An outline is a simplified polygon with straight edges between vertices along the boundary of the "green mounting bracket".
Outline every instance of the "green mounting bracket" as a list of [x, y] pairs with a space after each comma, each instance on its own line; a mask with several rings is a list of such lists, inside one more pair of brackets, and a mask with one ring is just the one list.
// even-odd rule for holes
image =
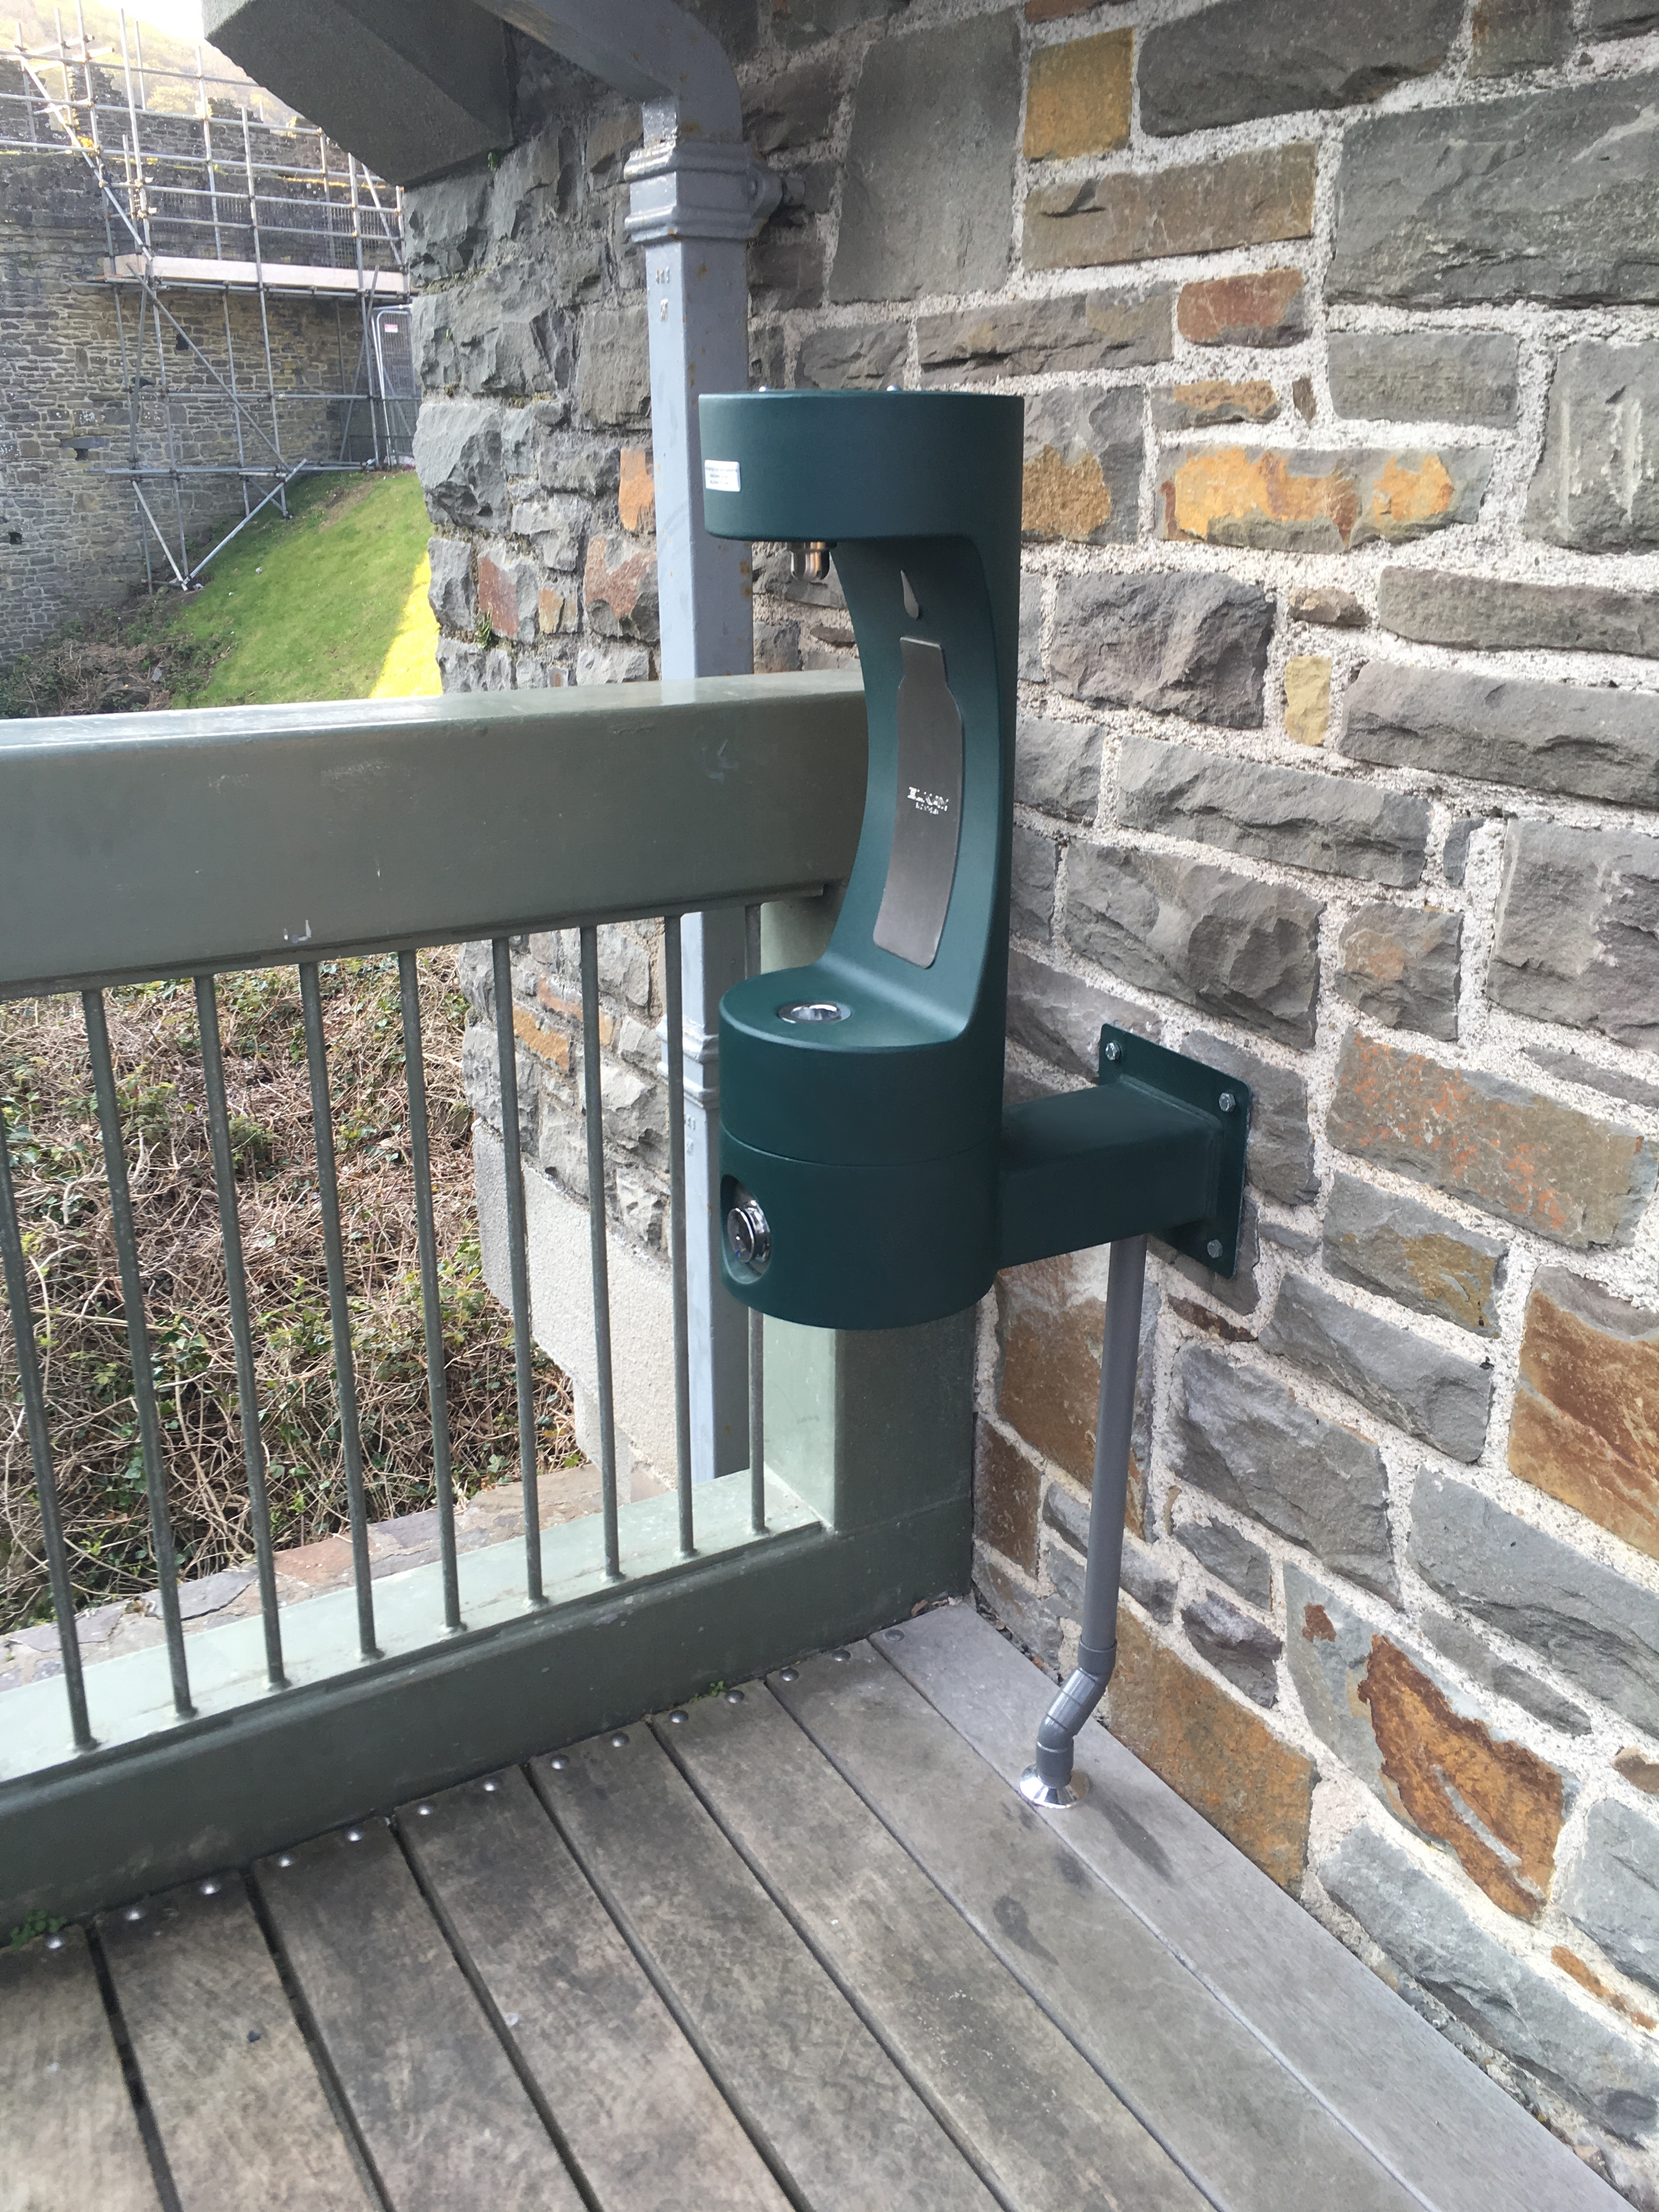
[[842, 1330], [900, 1328], [939, 1319], [976, 1304], [1002, 1266], [1155, 1231], [1224, 1275], [1235, 1267], [1249, 1096], [1237, 1081], [1117, 1030], [1106, 1032], [1097, 1087], [1003, 1111], [1023, 457], [1023, 401], [995, 395], [894, 392], [710, 394], [700, 401], [706, 527], [715, 537], [805, 544], [838, 571], [863, 666], [869, 743], [866, 801], [860, 845], [830, 945], [814, 964], [757, 975], [727, 991], [720, 1007], [722, 1274], [735, 1297], [781, 1320]]
[[1153, 1234], [1225, 1278], [1237, 1267], [1251, 1094], [1244, 1084], [1123, 1030], [1108, 1026], [1102, 1030], [1097, 1085], [1007, 1108], [1003, 1117], [1000, 1266], [1010, 1266], [1143, 1234]]

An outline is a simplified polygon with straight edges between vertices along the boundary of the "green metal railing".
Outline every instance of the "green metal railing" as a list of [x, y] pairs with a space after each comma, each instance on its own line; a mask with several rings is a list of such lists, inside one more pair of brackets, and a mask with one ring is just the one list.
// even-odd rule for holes
[[[764, 1407], [759, 1341], [753, 1344], [750, 1468], [692, 1486], [678, 934], [684, 913], [741, 905], [758, 966], [761, 908], [781, 951], [797, 957], [805, 907], [847, 870], [865, 787], [861, 692], [845, 678], [805, 677], [0, 725], [0, 998], [81, 994], [118, 1264], [162, 1636], [158, 1646], [83, 1665], [15, 1188], [0, 1122], [0, 1246], [63, 1672], [0, 1693], [0, 1928], [34, 1912], [76, 1913], [240, 1860], [866, 1630], [968, 1578], [969, 1316], [919, 1329], [848, 1337], [767, 1323]], [[600, 1512], [544, 1531], [538, 1508], [529, 1273], [510, 974], [512, 940], [532, 930], [579, 929], [589, 1191], [605, 1190], [595, 930], [604, 921], [658, 918], [665, 927], [677, 1483], [672, 1497], [618, 1502], [604, 1203], [589, 1208], [600, 1440]], [[260, 1611], [185, 1637], [170, 1526], [167, 1457], [155, 1398], [140, 1253], [104, 1006], [108, 985], [189, 977], [196, 996]], [[296, 966], [303, 1013], [353, 1583], [295, 1607], [280, 1605], [218, 1021], [216, 978], [239, 969]], [[391, 951], [398, 956], [439, 1548], [437, 1559], [378, 1583], [372, 1577], [319, 965], [345, 955]], [[524, 1515], [523, 1542], [457, 1552], [416, 952], [477, 939], [490, 944]]]

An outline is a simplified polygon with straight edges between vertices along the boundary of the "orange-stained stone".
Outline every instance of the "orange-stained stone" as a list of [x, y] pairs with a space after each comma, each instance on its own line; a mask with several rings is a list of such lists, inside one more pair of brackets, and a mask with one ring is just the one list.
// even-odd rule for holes
[[579, 610], [574, 596], [551, 586], [543, 586], [538, 592], [538, 626], [543, 635], [549, 635], [574, 630], [578, 627]]
[[1636, 1131], [1596, 1119], [1492, 1075], [1444, 1065], [1352, 1030], [1345, 1040], [1328, 1122], [1328, 1133], [1337, 1146], [1457, 1195], [1540, 1234], [1577, 1248], [1611, 1243], [1627, 1237], [1655, 1181], [1651, 1148]]
[[1024, 149], [1026, 159], [1063, 158], [1118, 150], [1128, 143], [1133, 33], [1126, 27], [1037, 49], [1030, 57]]
[[1478, 451], [1407, 453], [1365, 449], [1336, 453], [1234, 446], [1171, 450], [1165, 457], [1158, 488], [1164, 536], [1170, 540], [1194, 540], [1263, 550], [1310, 553], [1346, 551], [1376, 540], [1402, 541], [1477, 518], [1491, 467], [1491, 455]]
[[1328, 525], [1340, 549], [1346, 550], [1360, 513], [1358, 489], [1352, 475], [1340, 471], [1321, 476], [1295, 472], [1285, 455], [1273, 452], [1253, 454], [1240, 447], [1221, 447], [1194, 453], [1180, 461], [1163, 486], [1166, 537], [1205, 540], [1218, 537], [1226, 525], [1247, 526], [1253, 522]]
[[650, 453], [646, 448], [625, 446], [621, 449], [618, 493], [619, 517], [623, 529], [636, 535], [654, 527], [654, 484]]
[[1287, 659], [1285, 672], [1285, 733], [1295, 741], [1310, 747], [1322, 744], [1329, 727], [1332, 662], [1327, 655], [1295, 655]]
[[975, 1535], [1034, 1576], [1038, 1572], [1038, 1525], [1042, 1479], [1039, 1472], [999, 1430], [981, 1419], [975, 1421], [974, 1494]]
[[1112, 520], [1113, 502], [1097, 456], [1086, 452], [1069, 464], [1053, 447], [1045, 447], [1024, 467], [1022, 529], [1029, 536], [1089, 542], [1094, 532]]
[[1273, 420], [1279, 410], [1279, 398], [1273, 385], [1262, 380], [1200, 380], [1176, 385], [1157, 398], [1169, 402], [1170, 427], [1204, 427], [1208, 424], [1243, 420], [1261, 423]]
[[[615, 627], [611, 635], [634, 635], [634, 618], [641, 601], [655, 594], [656, 560], [651, 549], [629, 547], [596, 537], [589, 542], [582, 585], [591, 625], [596, 608], [608, 609]], [[602, 635], [609, 626], [599, 624]]]
[[1288, 1893], [1297, 1894], [1305, 1869], [1312, 1794], [1317, 1771], [1312, 1761], [1279, 1741], [1258, 1715], [1160, 1644], [1126, 1607], [1118, 1613], [1118, 1660], [1109, 1692], [1110, 1729], [1121, 1741]]
[[1528, 1297], [1508, 1454], [1510, 1470], [1589, 1517], [1650, 1556], [1659, 1558], [1659, 1315], [1632, 1305], [1560, 1269], [1541, 1271]]
[[1401, 1817], [1431, 1839], [1447, 1845], [1474, 1882], [1502, 1909], [1523, 1919], [1535, 1919], [1547, 1899], [1566, 1804], [1561, 1773], [1519, 1743], [1495, 1736], [1480, 1722], [1457, 1712], [1437, 1686], [1388, 1638], [1377, 1635], [1353, 1694], [1368, 1710], [1384, 1784]]
[[1631, 2004], [1623, 1996], [1607, 1983], [1565, 1945], [1556, 1945], [1551, 1951], [1552, 1960], [1598, 2000], [1643, 2030], [1651, 2031], [1659, 2027], [1659, 2020]]
[[507, 568], [487, 554], [480, 556], [477, 565], [477, 599], [480, 611], [497, 636], [513, 641], [528, 635], [532, 623], [521, 605], [519, 577], [526, 564], [516, 562]]
[[1616, 1754], [1613, 1762], [1615, 1770], [1626, 1779], [1646, 1794], [1659, 1795], [1659, 1764], [1634, 1747], [1627, 1747]]
[[1412, 468], [1391, 455], [1377, 475], [1370, 495], [1370, 514], [1380, 535], [1390, 538], [1447, 514], [1456, 494], [1453, 481], [1438, 454], [1430, 453]]
[[515, 1004], [513, 1010], [513, 1025], [515, 1036], [537, 1055], [557, 1066], [562, 1073], [569, 1074], [572, 1064], [572, 1041], [568, 1035], [560, 1030], [543, 1027], [526, 1006]]
[[1177, 303], [1177, 326], [1182, 337], [1196, 344], [1253, 346], [1285, 344], [1305, 333], [1305, 283], [1301, 270], [1286, 268], [1196, 282], [1182, 287]]

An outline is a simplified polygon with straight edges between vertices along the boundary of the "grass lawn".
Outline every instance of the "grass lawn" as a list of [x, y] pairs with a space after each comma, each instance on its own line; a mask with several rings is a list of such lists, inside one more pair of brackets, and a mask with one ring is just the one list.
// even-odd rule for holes
[[180, 605], [170, 626], [198, 644], [204, 678], [172, 696], [176, 707], [437, 695], [441, 687], [434, 651], [438, 629], [427, 599], [428, 521], [419, 484], [412, 471], [374, 476], [325, 476], [301, 481], [289, 491], [289, 518], [270, 507], [211, 562], [203, 589]]

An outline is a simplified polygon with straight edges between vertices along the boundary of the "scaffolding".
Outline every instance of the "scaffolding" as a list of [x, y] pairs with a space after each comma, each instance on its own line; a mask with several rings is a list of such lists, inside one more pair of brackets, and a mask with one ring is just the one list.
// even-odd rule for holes
[[[0, 156], [54, 156], [81, 165], [94, 189], [107, 246], [93, 283], [112, 296], [126, 419], [124, 439], [74, 438], [76, 459], [130, 484], [147, 583], [186, 589], [256, 514], [274, 503], [286, 514], [289, 488], [307, 473], [410, 466], [418, 387], [414, 370], [399, 196], [317, 129], [279, 109], [267, 115], [246, 79], [213, 72], [198, 42], [193, 70], [146, 61], [139, 23], [118, 11], [114, 40], [90, 40], [80, 6], [72, 35], [58, 16], [52, 45], [26, 45], [20, 26], [0, 56], [15, 65], [15, 80], [0, 83]], [[281, 341], [272, 342], [272, 303], [281, 298], [334, 307], [336, 389], [312, 389], [284, 379]], [[336, 410], [342, 423], [337, 451], [320, 454], [303, 426], [321, 408]], [[199, 315], [187, 329], [179, 294], [217, 295], [211, 340]], [[256, 343], [236, 342], [231, 302], [252, 302]], [[190, 526], [217, 505], [206, 534]], [[204, 434], [204, 402], [218, 417]], [[356, 368], [347, 376], [348, 328]], [[181, 366], [196, 380], [182, 390]], [[100, 458], [123, 442], [125, 456]]]

